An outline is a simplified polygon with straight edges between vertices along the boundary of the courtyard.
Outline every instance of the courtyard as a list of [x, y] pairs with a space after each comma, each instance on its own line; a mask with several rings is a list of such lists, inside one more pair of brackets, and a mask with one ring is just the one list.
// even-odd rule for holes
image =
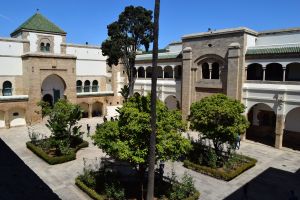
[[[288, 199], [290, 190], [294, 190], [297, 196], [300, 197], [300, 152], [285, 148], [280, 150], [258, 143], [247, 140], [241, 142], [241, 148], [238, 153], [252, 157], [258, 160], [256, 166], [248, 170], [234, 179], [228, 182], [222, 181], [184, 168], [180, 162], [171, 163], [167, 163], [165, 169], [165, 175], [170, 175], [173, 167], [179, 177], [186, 171], [194, 177], [196, 189], [201, 192], [200, 199], [205, 200], [226, 199], [230, 200], [237, 199], [243, 199], [246, 192], [249, 199]], [[4, 155], [0, 157], [1, 166], [0, 177], [6, 177], [5, 181], [11, 181], [17, 184], [14, 188], [8, 187], [13, 183], [2, 185], [0, 189], [1, 194], [9, 195], [9, 192], [19, 193], [28, 182], [34, 179], [40, 186], [47, 189], [39, 189], [49, 195], [49, 199], [56, 199], [55, 194], [64, 200], [91, 199], [76, 186], [75, 187], [74, 180], [83, 170], [83, 158], [92, 159], [106, 156], [102, 151], [92, 144], [91, 139], [84, 133], [84, 139], [90, 142], [89, 147], [78, 151], [76, 160], [61, 164], [51, 166], [39, 158], [25, 147], [25, 142], [29, 140], [27, 132], [27, 127], [16, 127], [9, 129], [2, 129], [0, 132], [0, 137], [3, 142], [0, 148], [5, 149], [2, 146], [6, 144], [20, 159], [25, 163], [24, 168], [29, 167], [34, 173], [28, 171], [28, 176], [24, 176], [20, 173], [10, 173], [15, 177], [7, 178], [10, 174], [6, 171], [16, 170], [13, 166], [9, 166], [11, 162], [12, 156]], [[82, 126], [82, 130], [86, 132], [86, 128], [87, 124], [91, 125], [91, 134], [95, 131], [96, 124], [104, 122], [102, 118], [97, 117], [90, 119], [83, 119], [79, 122]], [[48, 134], [49, 132], [43, 122], [34, 126], [35, 130], [41, 133]], [[25, 197], [29, 197], [24, 194], [37, 190], [33, 187], [29, 187], [27, 191], [22, 191]], [[5, 196], [0, 199], [11, 199], [10, 196]], [[42, 191], [40, 195], [46, 195]], [[30, 199], [39, 199], [33, 197]], [[51, 189], [54, 193], [56, 194], [51, 193]], [[34, 177], [33, 179], [27, 177]], [[22, 181], [21, 179], [27, 179]]]

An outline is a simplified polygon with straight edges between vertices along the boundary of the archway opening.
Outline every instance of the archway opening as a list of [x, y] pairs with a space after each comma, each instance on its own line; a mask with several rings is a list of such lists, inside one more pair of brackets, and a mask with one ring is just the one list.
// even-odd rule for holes
[[163, 70], [161, 66], [157, 66], [157, 78], [163, 78]]
[[87, 79], [84, 83], [84, 92], [90, 92], [90, 81], [88, 80]]
[[82, 91], [82, 81], [81, 80], [77, 80], [76, 83], [76, 87], [77, 93], [81, 93]]
[[250, 127], [247, 129], [246, 138], [254, 141], [268, 145], [273, 146], [275, 145], [275, 133], [276, 119], [276, 115], [272, 108], [271, 107], [267, 105], [262, 103], [258, 103], [251, 108], [248, 113], [248, 119], [250, 123]]
[[171, 95], [169, 96], [165, 99], [165, 104], [169, 110], [175, 110], [180, 109], [180, 107], [179, 102], [175, 96]]
[[88, 118], [89, 116], [89, 105], [86, 103], [80, 103], [79, 105], [82, 110], [83, 110], [82, 117], [83, 118]]
[[12, 96], [12, 83], [9, 81], [4, 81], [2, 87], [2, 95], [5, 96]]
[[103, 104], [99, 102], [95, 102], [92, 106], [92, 117], [99, 117], [103, 115]]
[[219, 63], [216, 62], [212, 64], [212, 70], [211, 79], [219, 79], [219, 69], [220, 71], [219, 67]]
[[262, 65], [255, 63], [248, 65], [247, 70], [247, 80], [263, 80], [263, 70]]
[[173, 78], [173, 70], [171, 66], [168, 66], [164, 67], [164, 78]]
[[43, 97], [47, 94], [51, 95], [53, 98], [52, 105], [58, 101], [59, 99], [63, 99], [64, 98], [64, 94], [66, 87], [66, 85], [63, 79], [57, 75], [53, 74], [51, 75], [50, 75], [46, 78], [44, 80], [42, 84], [41, 92]]
[[146, 78], [151, 78], [152, 76], [152, 67], [150, 66], [146, 68]]
[[286, 81], [300, 81], [300, 63], [290, 63], [292, 64], [288, 64], [286, 68]]
[[92, 83], [92, 92], [98, 92], [98, 87], [99, 89], [98, 83], [97, 79], [96, 81], [95, 79]]
[[296, 108], [287, 113], [285, 120], [285, 127], [283, 137], [283, 146], [297, 150], [300, 150], [300, 125], [299, 121], [300, 117], [300, 107]]
[[181, 79], [182, 75], [182, 66], [181, 65], [177, 65], [176, 67], [175, 65], [174, 71], [175, 75], [175, 79], [177, 80]]
[[265, 76], [265, 80], [274, 81], [283, 81], [283, 69], [281, 64], [277, 63], [271, 63], [266, 66]]
[[145, 69], [143, 67], [139, 67], [138, 70], [137, 74], [138, 72], [138, 78], [145, 78]]

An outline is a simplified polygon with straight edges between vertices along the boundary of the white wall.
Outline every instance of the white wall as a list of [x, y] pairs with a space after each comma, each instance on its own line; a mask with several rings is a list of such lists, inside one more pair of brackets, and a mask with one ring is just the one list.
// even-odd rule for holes
[[70, 45], [72, 46], [67, 46], [66, 51], [67, 54], [69, 54], [77, 56], [76, 67], [76, 72], [78, 76], [89, 75], [94, 75], [105, 76], [107, 75], [106, 70], [106, 59], [102, 54], [100, 47], [97, 47], [93, 48], [89, 47], [85, 48], [81, 45], [75, 46], [77, 45]]
[[[15, 109], [10, 111], [9, 118], [10, 116], [10, 126], [12, 127], [17, 126], [21, 126], [26, 125], [25, 116], [25, 111], [23, 109], [19, 109], [17, 108]], [[14, 113], [19, 114], [16, 116], [14, 116]]]
[[23, 53], [23, 43], [19, 42], [9, 41], [1, 41], [1, 37], [0, 39], [0, 55], [2, 56], [6, 55], [11, 56], [21, 56]]
[[247, 47], [252, 47], [256, 45], [256, 38], [258, 37], [251, 35], [246, 35], [247, 39]]
[[256, 43], [257, 47], [258, 46], [264, 45], [262, 46], [269, 45], [281, 44], [292, 43], [300, 43], [300, 33], [286, 34], [285, 32], [285, 34], [267, 35], [263, 35], [258, 37]]
[[0, 55], [0, 75], [22, 75], [22, 61], [21, 57], [1, 57]]

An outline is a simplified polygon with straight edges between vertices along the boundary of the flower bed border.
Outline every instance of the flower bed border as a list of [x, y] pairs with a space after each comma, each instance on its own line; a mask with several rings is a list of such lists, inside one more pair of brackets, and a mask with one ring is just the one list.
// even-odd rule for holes
[[216, 169], [209, 167], [196, 164], [188, 160], [185, 160], [183, 166], [187, 168], [215, 178], [227, 181], [229, 181], [233, 179], [241, 174], [245, 171], [251, 168], [256, 165], [257, 161], [256, 159], [246, 156], [242, 155], [239, 155], [247, 159], [250, 162], [246, 163], [235, 170], [230, 172], [221, 172]]
[[[106, 197], [103, 195], [98, 194], [96, 191], [90, 188], [84, 183], [81, 181], [79, 177], [78, 176], [75, 180], [75, 185], [77, 186], [84, 192], [93, 199], [96, 200], [105, 200]], [[198, 200], [200, 196], [200, 193], [197, 189], [196, 192], [191, 196], [185, 199], [182, 200]], [[165, 200], [169, 200], [166, 198], [162, 199]]]
[[45, 161], [49, 164], [52, 165], [63, 163], [76, 159], [76, 152], [80, 149], [86, 147], [88, 147], [89, 143], [88, 142], [83, 140], [83, 142], [78, 145], [70, 154], [62, 156], [54, 157], [52, 157], [50, 156], [39, 147], [35, 145], [31, 142], [30, 141], [26, 143], [26, 147], [32, 151], [32, 152]]

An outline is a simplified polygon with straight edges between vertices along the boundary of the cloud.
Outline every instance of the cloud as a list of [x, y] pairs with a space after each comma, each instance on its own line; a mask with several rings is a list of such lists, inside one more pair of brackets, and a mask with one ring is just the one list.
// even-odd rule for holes
[[12, 22], [13, 20], [10, 18], [0, 13], [0, 18], [1, 18], [8, 21]]

